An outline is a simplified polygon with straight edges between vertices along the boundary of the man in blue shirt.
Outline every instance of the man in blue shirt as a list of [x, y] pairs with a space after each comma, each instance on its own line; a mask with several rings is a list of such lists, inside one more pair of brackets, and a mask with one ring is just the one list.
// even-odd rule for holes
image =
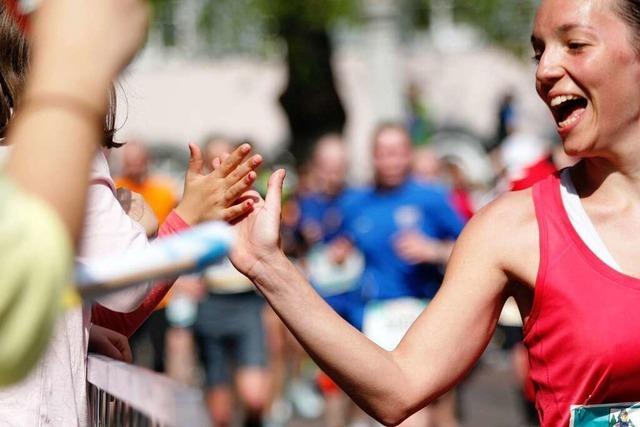
[[[433, 298], [443, 279], [443, 266], [448, 260], [455, 240], [463, 228], [463, 221], [450, 204], [447, 191], [440, 185], [418, 183], [411, 178], [412, 145], [407, 131], [401, 125], [389, 124], [380, 127], [374, 135], [373, 148], [374, 185], [362, 193], [345, 207], [342, 231], [343, 237], [337, 238], [333, 245], [334, 257], [339, 262], [353, 245], [363, 253], [365, 260], [364, 271], [359, 282], [359, 290], [362, 302], [357, 315], [352, 309], [352, 315], [367, 336], [383, 348], [390, 350], [394, 348], [406, 331], [423, 309], [427, 300]], [[433, 415], [424, 410], [411, 417], [410, 425], [424, 425]], [[446, 407], [450, 413], [454, 401], [452, 395], [448, 395]]]
[[332, 241], [342, 233], [344, 213], [357, 198], [359, 191], [346, 187], [346, 179], [348, 168], [348, 157], [345, 145], [340, 136], [336, 134], [329, 134], [319, 139], [314, 149], [311, 165], [312, 178], [316, 187], [314, 191], [301, 196], [298, 201], [300, 210], [299, 231], [310, 250], [307, 262], [311, 282], [330, 305], [346, 320], [359, 327], [359, 316], [352, 316], [353, 311], [360, 313], [361, 300], [360, 292], [354, 289], [361, 271], [356, 262], [352, 267], [342, 262], [343, 267], [338, 271], [334, 268], [323, 269], [321, 264], [325, 264], [326, 250]]
[[375, 184], [350, 204], [344, 213], [343, 230], [349, 241], [365, 255], [365, 269], [360, 281], [362, 294], [366, 300], [390, 299], [404, 297], [433, 298], [442, 280], [442, 266], [448, 259], [455, 240], [463, 228], [463, 221], [449, 203], [446, 192], [439, 186], [418, 183], [410, 177], [412, 149], [408, 134], [403, 127], [396, 125], [384, 125], [375, 134], [373, 152], [374, 178]]

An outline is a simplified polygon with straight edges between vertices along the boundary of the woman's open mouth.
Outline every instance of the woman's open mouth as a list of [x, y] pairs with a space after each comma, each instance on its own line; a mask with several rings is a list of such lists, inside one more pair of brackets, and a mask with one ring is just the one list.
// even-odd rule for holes
[[584, 113], [588, 104], [587, 99], [578, 95], [559, 95], [553, 97], [550, 103], [550, 107], [559, 131], [565, 132], [573, 128], [578, 122]]

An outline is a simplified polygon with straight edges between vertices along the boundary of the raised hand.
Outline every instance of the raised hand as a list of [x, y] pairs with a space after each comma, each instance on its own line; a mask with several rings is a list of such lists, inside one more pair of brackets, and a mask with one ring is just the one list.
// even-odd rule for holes
[[246, 215], [238, 219], [234, 224], [236, 235], [235, 245], [229, 257], [236, 268], [252, 280], [259, 274], [261, 267], [268, 263], [271, 257], [282, 255], [280, 248], [280, 236], [281, 202], [282, 187], [285, 176], [285, 171], [281, 169], [274, 172], [269, 179], [267, 194], [264, 201], [257, 192], [248, 192], [244, 197], [254, 201], [253, 209]]
[[417, 231], [405, 231], [394, 239], [394, 249], [399, 256], [410, 264], [431, 263], [437, 264], [446, 262], [451, 252], [451, 244], [448, 242], [443, 242], [428, 237]]
[[191, 157], [186, 175], [183, 199], [175, 210], [187, 223], [192, 225], [209, 220], [222, 220], [231, 222], [250, 211], [254, 202], [252, 198], [239, 200], [241, 196], [251, 188], [257, 176], [255, 169], [259, 167], [263, 158], [259, 155], [249, 156], [251, 149], [250, 144], [244, 144], [239, 147], [228, 156], [210, 173], [204, 173], [204, 167], [202, 155], [199, 147], [193, 144], [189, 144]]
[[353, 253], [353, 245], [349, 239], [343, 237], [339, 237], [332, 241], [328, 249], [329, 250], [328, 255], [332, 262], [336, 264], [343, 264], [351, 253]]

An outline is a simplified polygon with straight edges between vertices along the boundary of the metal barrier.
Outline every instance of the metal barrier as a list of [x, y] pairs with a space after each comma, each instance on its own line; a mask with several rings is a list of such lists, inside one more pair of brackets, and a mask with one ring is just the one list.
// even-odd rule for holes
[[91, 427], [127, 427], [186, 426], [200, 427], [211, 426], [205, 406], [202, 392], [198, 389], [180, 384], [164, 375], [159, 374], [147, 369], [124, 363], [99, 355], [91, 354], [88, 359], [88, 369], [87, 376]]

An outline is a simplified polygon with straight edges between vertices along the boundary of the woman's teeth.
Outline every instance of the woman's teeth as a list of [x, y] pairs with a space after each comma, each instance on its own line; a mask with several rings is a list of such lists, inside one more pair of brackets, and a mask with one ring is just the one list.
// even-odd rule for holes
[[581, 97], [574, 95], [561, 95], [555, 97], [551, 100], [550, 105], [552, 107], [556, 107], [568, 101], [581, 99]]
[[573, 111], [570, 116], [566, 119], [558, 123], [559, 128], [564, 128], [569, 126], [576, 122], [580, 117], [584, 109], [579, 109], [574, 111]]

